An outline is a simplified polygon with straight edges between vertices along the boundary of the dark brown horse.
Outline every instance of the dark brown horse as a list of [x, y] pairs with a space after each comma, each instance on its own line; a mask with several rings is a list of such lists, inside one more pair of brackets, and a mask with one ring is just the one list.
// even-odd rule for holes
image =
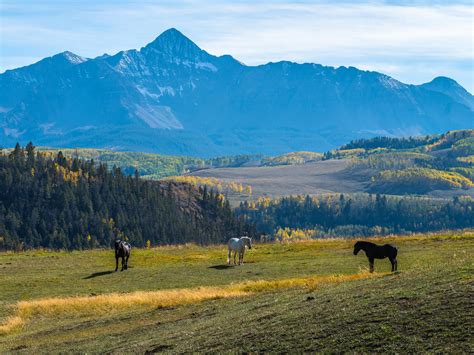
[[397, 248], [389, 244], [387, 244], [380, 246], [370, 242], [361, 241], [357, 241], [354, 246], [354, 255], [357, 255], [360, 250], [364, 250], [367, 257], [369, 261], [370, 272], [374, 272], [374, 259], [383, 259], [388, 257], [391, 263], [392, 267], [392, 272], [397, 271]]
[[126, 242], [119, 239], [115, 241], [115, 250], [116, 266], [115, 271], [119, 270], [118, 269], [118, 262], [119, 258], [122, 258], [122, 267], [121, 271], [128, 269], [128, 260], [130, 256], [131, 252], [131, 245], [127, 242]]

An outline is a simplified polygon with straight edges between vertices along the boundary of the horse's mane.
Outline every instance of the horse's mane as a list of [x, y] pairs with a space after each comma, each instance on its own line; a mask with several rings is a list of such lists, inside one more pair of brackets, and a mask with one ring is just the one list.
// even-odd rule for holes
[[131, 249], [131, 244], [123, 240], [117, 239], [115, 242], [115, 249], [117, 250], [121, 249], [124, 250], [126, 246], [127, 247], [130, 249]]
[[367, 246], [376, 246], [376, 244], [371, 242], [363, 241], [357, 241], [355, 244], [355, 245], [360, 246], [364, 245]]

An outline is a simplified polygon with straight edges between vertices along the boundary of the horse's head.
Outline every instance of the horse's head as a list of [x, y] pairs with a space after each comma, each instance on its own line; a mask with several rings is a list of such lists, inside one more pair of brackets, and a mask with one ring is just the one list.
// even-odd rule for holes
[[248, 237], [247, 238], [247, 244], [249, 249], [252, 249], [252, 239]]
[[354, 248], [353, 254], [356, 255], [357, 255], [359, 251], [360, 251], [362, 247], [360, 242], [359, 241], [355, 243]]
[[244, 248], [246, 245], [250, 250], [252, 247], [252, 239], [246, 236], [244, 236], [240, 238], [242, 243], [243, 243]]
[[116, 239], [118, 240], [115, 240], [114, 244], [115, 250], [117, 250], [120, 248], [122, 241], [120, 239]]

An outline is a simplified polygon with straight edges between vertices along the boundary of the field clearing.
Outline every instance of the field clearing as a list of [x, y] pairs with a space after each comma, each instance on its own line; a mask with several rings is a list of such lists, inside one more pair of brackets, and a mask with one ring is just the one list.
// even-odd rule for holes
[[[253, 199], [263, 196], [273, 198], [292, 195], [312, 195], [328, 193], [350, 193], [363, 192], [365, 189], [365, 185], [362, 179], [355, 178], [351, 173], [346, 170], [351, 165], [351, 160], [347, 159], [332, 160], [313, 162], [302, 165], [272, 166], [270, 167], [253, 167], [223, 168], [199, 170], [190, 174], [195, 176], [216, 178], [226, 183], [235, 182], [253, 186]], [[237, 197], [231, 196], [234, 200]]]
[[4, 327], [0, 336], [0, 351], [50, 352], [71, 351], [99, 352], [104, 350], [141, 352], [150, 351], [288, 351], [292, 350], [335, 351], [347, 350], [424, 351], [459, 351], [472, 352], [474, 266], [472, 260], [474, 249], [474, 232], [465, 232], [386, 238], [399, 248], [399, 272], [391, 274], [388, 260], [375, 262], [376, 273], [371, 275], [366, 272], [368, 264], [365, 256], [352, 256], [353, 240], [327, 240], [280, 244], [258, 244], [246, 254], [246, 264], [239, 267], [227, 267], [225, 246], [200, 247], [193, 245], [132, 250], [129, 271], [113, 273], [113, 250], [96, 250], [77, 252], [38, 251], [0, 254], [0, 322]]
[[[260, 167], [215, 168], [196, 171], [188, 174], [206, 178], [216, 178], [226, 183], [234, 182], [252, 186], [252, 193], [251, 199], [246, 195], [240, 195], [233, 193], [228, 196], [231, 203], [235, 206], [245, 200], [254, 200], [260, 197], [266, 197], [275, 198], [293, 195], [317, 195], [331, 193], [361, 193], [368, 192], [367, 188], [370, 183], [370, 176], [376, 172], [362, 169], [355, 170], [350, 168], [352, 164], [351, 159], [333, 159], [324, 161], [312, 162], [301, 165], [295, 165]], [[436, 198], [450, 199], [454, 196], [469, 196], [474, 197], [474, 188], [468, 189], [444, 190], [434, 190], [425, 195]]]

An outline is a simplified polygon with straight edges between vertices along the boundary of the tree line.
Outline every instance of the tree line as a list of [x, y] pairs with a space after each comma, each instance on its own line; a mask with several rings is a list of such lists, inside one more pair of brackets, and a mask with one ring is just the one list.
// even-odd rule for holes
[[387, 137], [383, 136], [366, 139], [359, 139], [350, 141], [348, 144], [341, 146], [340, 150], [346, 150], [362, 148], [366, 150], [369, 150], [377, 148], [396, 149], [410, 149], [425, 145], [431, 144], [435, 142], [440, 139], [439, 136], [433, 135], [435, 136], [413, 137]]
[[34, 145], [30, 143], [23, 149], [19, 144], [8, 154], [0, 154], [0, 249], [17, 250], [40, 247], [58, 249], [79, 249], [110, 246], [115, 238], [127, 239], [136, 246], [172, 244], [192, 242], [203, 244], [223, 242], [230, 237], [254, 233], [253, 228], [233, 214], [228, 202], [219, 194], [204, 187], [200, 189], [185, 183], [140, 180], [138, 173], [127, 175], [118, 167], [108, 168], [105, 164], [64, 156], [60, 150], [55, 157], [36, 152]]
[[236, 212], [248, 222], [254, 224], [258, 230], [270, 235], [277, 235], [280, 229], [296, 229], [310, 231], [313, 237], [341, 237], [377, 235], [435, 231], [446, 229], [474, 228], [474, 199], [467, 197], [456, 197], [451, 200], [440, 200], [428, 198], [408, 197], [402, 197], [366, 194], [340, 195], [333, 194], [315, 197], [307, 196], [286, 197], [273, 200], [265, 199], [255, 202], [243, 202]]

